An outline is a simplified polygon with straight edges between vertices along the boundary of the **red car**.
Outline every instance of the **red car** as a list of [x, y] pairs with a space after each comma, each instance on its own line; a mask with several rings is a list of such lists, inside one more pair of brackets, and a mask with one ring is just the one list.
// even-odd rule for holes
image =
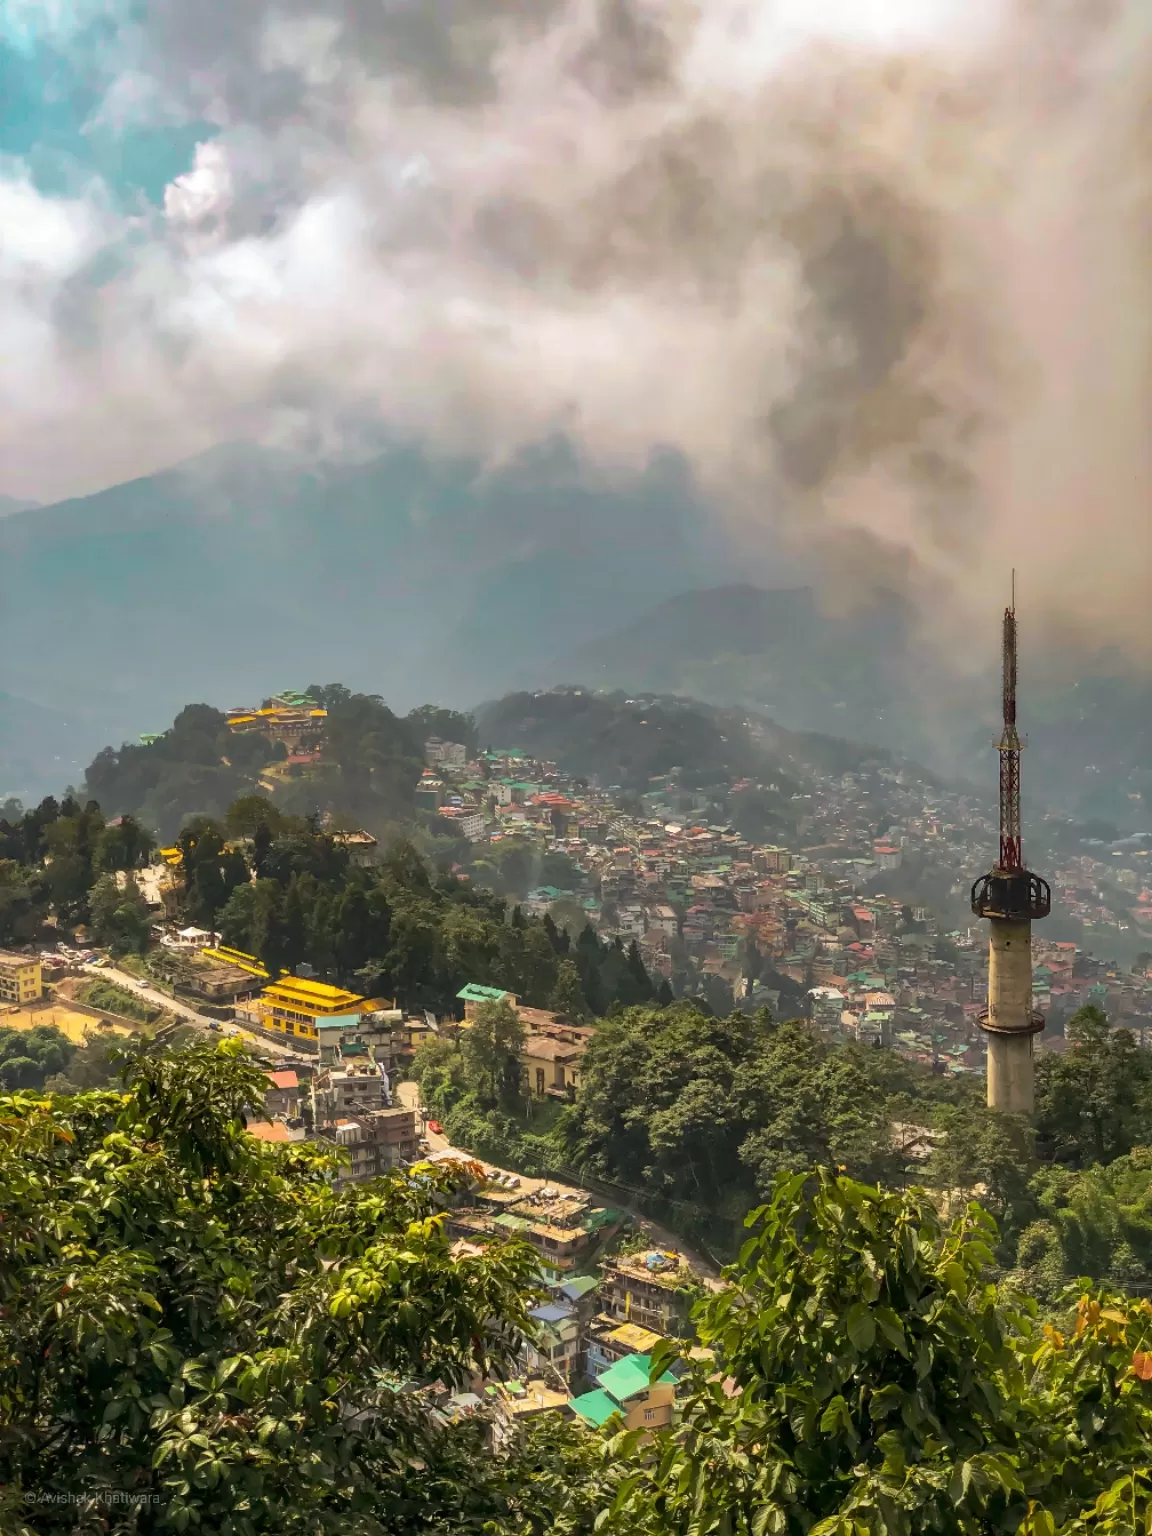
[[443, 1134], [443, 1129], [441, 1123], [435, 1119], [431, 1119], [426, 1122], [428, 1130], [435, 1134], [439, 1135]]

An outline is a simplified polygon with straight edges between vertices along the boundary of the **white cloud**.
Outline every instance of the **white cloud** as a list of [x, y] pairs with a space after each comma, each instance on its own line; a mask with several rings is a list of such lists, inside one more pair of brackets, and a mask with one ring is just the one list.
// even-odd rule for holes
[[177, 227], [200, 229], [213, 225], [224, 218], [232, 207], [234, 190], [229, 157], [224, 145], [216, 141], [196, 145], [193, 168], [170, 183], [164, 192], [164, 212], [170, 224]]

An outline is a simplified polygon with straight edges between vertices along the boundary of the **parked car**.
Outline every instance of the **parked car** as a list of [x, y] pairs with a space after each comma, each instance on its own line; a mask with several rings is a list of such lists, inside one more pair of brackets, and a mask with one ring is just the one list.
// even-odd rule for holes
[[436, 1135], [443, 1135], [443, 1128], [440, 1122], [434, 1119], [427, 1120], [427, 1129]]

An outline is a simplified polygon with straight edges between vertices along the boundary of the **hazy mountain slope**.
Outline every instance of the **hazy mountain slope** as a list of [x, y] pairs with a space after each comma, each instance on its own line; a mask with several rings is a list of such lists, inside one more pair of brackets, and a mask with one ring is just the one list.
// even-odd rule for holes
[[[815, 731], [878, 744], [931, 765], [948, 776], [994, 785], [1000, 692], [998, 674], [958, 676], [947, 673], [911, 637], [897, 612], [838, 618], [823, 615], [809, 589], [764, 590], [747, 584], [680, 593], [595, 641], [540, 667], [542, 681], [583, 679], [597, 687], [671, 692], [765, 712], [792, 731]], [[1025, 789], [1032, 802], [1078, 818], [1105, 817], [1124, 830], [1152, 826], [1152, 684], [1124, 672], [1117, 659], [1073, 653], [1054, 658], [1027, 651], [1022, 661], [1020, 711], [1031, 745], [1025, 764]]]
[[679, 767], [685, 786], [724, 786], [742, 776], [801, 780], [813, 770], [839, 773], [888, 755], [868, 746], [811, 734], [789, 732], [768, 720], [737, 709], [725, 710], [691, 699], [658, 695], [635, 696], [573, 688], [561, 688], [538, 692], [517, 692], [481, 706], [475, 714], [482, 742], [493, 747], [519, 746], [546, 760], [556, 761], [565, 771], [634, 790], [646, 789], [649, 779]]
[[[564, 444], [554, 442], [487, 473], [475, 462], [432, 460], [415, 448], [396, 448], [367, 464], [303, 468], [287, 456], [241, 447], [216, 451], [190, 464], [91, 496], [0, 519], [0, 687], [63, 714], [77, 728], [75, 759], [85, 761], [99, 747], [161, 727], [189, 697], [235, 705], [281, 688], [341, 677], [353, 687], [384, 694], [404, 708], [431, 698], [462, 705], [512, 684], [538, 655], [568, 650], [613, 627], [622, 614], [733, 568], [726, 544], [708, 522], [677, 460], [659, 460], [628, 482], [599, 484]], [[51, 760], [33, 751], [32, 759], [54, 785]]]
[[75, 750], [78, 733], [74, 722], [27, 699], [0, 692], [0, 802], [12, 795], [27, 802], [53, 789], [58, 792], [69, 784], [79, 784], [83, 776], [84, 760]]
[[897, 747], [914, 752], [925, 747], [901, 693], [908, 653], [905, 625], [895, 609], [851, 620], [828, 618], [821, 612], [810, 588], [769, 591], [744, 584], [684, 592], [552, 664], [555, 679], [579, 678], [601, 687], [641, 688], [764, 710], [790, 728], [824, 731], [869, 741], [898, 730]]

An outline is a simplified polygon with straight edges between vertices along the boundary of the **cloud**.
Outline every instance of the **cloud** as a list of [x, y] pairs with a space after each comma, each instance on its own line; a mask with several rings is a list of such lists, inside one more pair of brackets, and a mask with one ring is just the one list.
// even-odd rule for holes
[[[34, 350], [35, 369], [4, 362], [0, 457], [13, 492], [46, 497], [145, 472], [225, 437], [306, 435], [338, 447], [345, 422], [373, 422], [497, 457], [561, 428], [607, 466], [642, 462], [656, 443], [678, 446], [753, 550], [767, 522], [816, 554], [841, 598], [889, 589], [912, 597], [959, 656], [1002, 595], [1009, 564], [1028, 568], [1022, 592], [1061, 631], [1152, 652], [1144, 595], [1152, 568], [1152, 282], [1149, 278], [1152, 15], [1140, 0], [1074, 0], [1057, 11], [1022, 0], [779, 0], [774, 4], [677, 0], [444, 0], [286, 0], [275, 8], [252, 0], [158, 0], [129, 32], [107, 101], [215, 127], [153, 215], [67, 206], [11, 180], [0, 195], [22, 199], [24, 267], [3, 267], [5, 316]], [[91, 262], [94, 230], [116, 254], [112, 265]]]

